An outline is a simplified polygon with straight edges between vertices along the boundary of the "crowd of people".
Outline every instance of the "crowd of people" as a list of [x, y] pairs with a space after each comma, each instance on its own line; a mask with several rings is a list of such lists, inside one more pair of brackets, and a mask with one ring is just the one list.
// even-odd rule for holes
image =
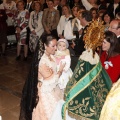
[[2, 47], [1, 55], [5, 56], [5, 51], [6, 45], [8, 41], [8, 35], [15, 35], [17, 43], [17, 52], [16, 59], [18, 62], [21, 58], [21, 50], [24, 45], [24, 61], [27, 61], [28, 57], [28, 52], [34, 53], [32, 62], [29, 74], [24, 86], [23, 91], [21, 102], [20, 120], [66, 120], [88, 120], [90, 119], [99, 120], [101, 113], [102, 108], [104, 104], [106, 98], [111, 88], [113, 83], [117, 82], [120, 77], [120, 63], [119, 65], [120, 57], [120, 0], [113, 0], [109, 1], [105, 0], [48, 0], [44, 1], [40, 0], [39, 1], [35, 0], [36, 1], [29, 0], [25, 1], [19, 0], [15, 2], [11, 0], [5, 0], [0, 2], [0, 43]]

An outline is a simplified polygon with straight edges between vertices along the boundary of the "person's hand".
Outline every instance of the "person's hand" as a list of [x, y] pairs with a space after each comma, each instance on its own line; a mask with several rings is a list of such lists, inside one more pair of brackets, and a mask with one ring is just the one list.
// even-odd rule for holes
[[83, 32], [83, 31], [82, 27], [79, 31], [80, 36]]
[[48, 28], [44, 29], [46, 30], [47, 34], [51, 34], [50, 29]]
[[17, 33], [20, 33], [21, 31], [21, 30], [18, 26], [16, 29]]
[[60, 66], [59, 71], [62, 72], [66, 64], [67, 63], [64, 63], [60, 62]]
[[36, 35], [35, 29], [34, 31], [33, 29], [32, 34]]
[[74, 50], [75, 45], [76, 45], [74, 41], [73, 40], [71, 46]]

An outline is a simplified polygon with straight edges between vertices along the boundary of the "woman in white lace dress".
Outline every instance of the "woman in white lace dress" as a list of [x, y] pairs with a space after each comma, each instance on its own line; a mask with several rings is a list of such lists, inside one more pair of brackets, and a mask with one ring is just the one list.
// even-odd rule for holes
[[36, 107], [33, 109], [32, 120], [51, 120], [51, 117], [55, 108], [56, 108], [57, 103], [62, 97], [62, 91], [59, 89], [58, 84], [58, 80], [62, 73], [63, 69], [65, 65], [66, 64], [61, 64], [58, 73], [57, 70], [57, 66], [56, 61], [54, 56], [56, 49], [57, 40], [51, 36], [47, 36], [44, 40], [45, 51], [39, 63], [38, 72], [38, 90], [38, 95], [39, 99]]

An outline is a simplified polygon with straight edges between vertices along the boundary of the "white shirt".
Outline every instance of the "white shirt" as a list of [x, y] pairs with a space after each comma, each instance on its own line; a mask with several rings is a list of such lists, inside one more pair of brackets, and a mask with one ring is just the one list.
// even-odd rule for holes
[[81, 0], [81, 1], [83, 5], [86, 9], [86, 10], [90, 10], [93, 6], [87, 1], [89, 0]]
[[53, 8], [57, 10], [57, 9], [58, 5]]
[[[29, 3], [27, 3], [26, 8], [28, 10], [29, 10], [32, 3], [32, 1]], [[29, 4], [29, 8], [28, 6]]]
[[[65, 27], [64, 34], [65, 39], [69, 40], [74, 39], [77, 37], [74, 35], [73, 34], [73, 27], [74, 27], [71, 22], [70, 20], [66, 25]], [[80, 23], [80, 19], [79, 21], [76, 17], [75, 19], [76, 19], [78, 24], [77, 25], [79, 31], [81, 28], [83, 28], [81, 24]]]
[[70, 16], [71, 17], [73, 16], [71, 15], [67, 18], [66, 19], [65, 15], [62, 15], [60, 18], [57, 28], [58, 37], [60, 35], [62, 35], [63, 30], [64, 30], [66, 25], [69, 20]]
[[115, 10], [118, 6], [120, 4], [114, 4], [114, 11], [113, 12], [115, 16]]

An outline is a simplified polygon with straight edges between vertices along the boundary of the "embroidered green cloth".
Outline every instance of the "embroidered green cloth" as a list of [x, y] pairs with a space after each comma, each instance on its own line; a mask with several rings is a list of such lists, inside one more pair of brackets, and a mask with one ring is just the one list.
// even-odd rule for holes
[[77, 120], [99, 120], [100, 113], [105, 100], [108, 93], [112, 85], [112, 83], [108, 75], [104, 69], [103, 70], [102, 66], [100, 62], [99, 63], [95, 65], [91, 65], [90, 63], [83, 60], [79, 59], [78, 63], [74, 71], [73, 75], [71, 79], [68, 83], [65, 92], [65, 102], [62, 108], [62, 114], [63, 120], [65, 120], [65, 114], [67, 109], [69, 115]]

